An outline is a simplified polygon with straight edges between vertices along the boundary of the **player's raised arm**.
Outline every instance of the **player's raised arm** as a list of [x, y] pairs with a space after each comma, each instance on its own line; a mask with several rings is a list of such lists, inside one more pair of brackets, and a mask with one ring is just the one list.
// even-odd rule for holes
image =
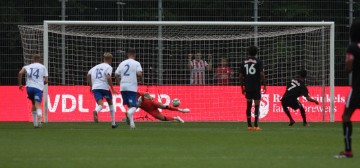
[[19, 88], [21, 91], [23, 86], [22, 83], [22, 78], [24, 74], [26, 71], [24, 67], [19, 71], [18, 76], [18, 80]]

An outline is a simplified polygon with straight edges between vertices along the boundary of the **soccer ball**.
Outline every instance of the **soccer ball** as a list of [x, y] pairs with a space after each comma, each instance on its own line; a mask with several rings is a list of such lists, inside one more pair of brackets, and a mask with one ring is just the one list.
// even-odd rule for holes
[[172, 105], [175, 107], [176, 107], [180, 106], [180, 100], [176, 98], [175, 97], [172, 101]]

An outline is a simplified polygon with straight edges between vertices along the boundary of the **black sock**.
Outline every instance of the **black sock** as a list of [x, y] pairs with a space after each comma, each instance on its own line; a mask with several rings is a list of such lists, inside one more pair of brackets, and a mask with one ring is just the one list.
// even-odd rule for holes
[[352, 123], [350, 122], [343, 122], [343, 130], [345, 145], [345, 151], [351, 151], [351, 144], [352, 128]]
[[288, 117], [290, 119], [290, 123], [292, 121], [294, 121], [291, 115], [289, 110], [286, 106], [282, 105], [283, 107], [283, 109], [285, 113]]
[[247, 119], [248, 127], [252, 127], [251, 120], [251, 112], [252, 102], [247, 102], [247, 106], [246, 113]]
[[303, 118], [303, 122], [304, 124], [307, 123], [306, 118], [306, 114], [304, 109], [301, 105], [300, 108], [300, 110], [302, 118]]
[[255, 127], [258, 127], [259, 113], [259, 105], [255, 105], [255, 125], [254, 123]]

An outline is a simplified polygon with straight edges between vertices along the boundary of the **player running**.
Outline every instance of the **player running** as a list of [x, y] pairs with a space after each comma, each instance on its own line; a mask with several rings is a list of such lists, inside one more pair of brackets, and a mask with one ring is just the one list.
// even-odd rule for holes
[[113, 88], [112, 79], [112, 69], [111, 65], [112, 61], [112, 54], [108, 52], [105, 52], [103, 56], [104, 62], [95, 66], [88, 71], [87, 80], [90, 86], [90, 92], [92, 92], [94, 96], [95, 100], [97, 104], [95, 109], [93, 112], [94, 116], [94, 120], [97, 124], [98, 122], [98, 112], [102, 110], [103, 104], [103, 98], [105, 98], [109, 105], [110, 112], [111, 118], [112, 128], [117, 128], [118, 126], [115, 121], [115, 111], [114, 106], [112, 100], [112, 95], [109, 89], [109, 87], [114, 94], [118, 94], [118, 92]]
[[42, 95], [44, 87], [48, 82], [48, 71], [46, 67], [40, 63], [41, 58], [39, 54], [36, 54], [32, 55], [32, 63], [28, 65], [23, 67], [19, 72], [18, 77], [19, 88], [22, 92], [23, 85], [22, 87], [22, 78], [25, 73], [26, 73], [26, 88], [28, 96], [32, 103], [32, 108], [31, 106], [32, 111], [33, 123], [35, 128], [41, 128], [42, 126], [41, 122], [42, 118], [42, 108], [41, 110]]
[[305, 79], [307, 75], [307, 71], [306, 70], [303, 70], [299, 71], [298, 76], [296, 79], [292, 79], [290, 83], [287, 86], [286, 91], [284, 95], [281, 100], [282, 106], [284, 110], [284, 111], [290, 120], [289, 126], [293, 126], [295, 122], [292, 117], [288, 108], [289, 107], [295, 110], [300, 109], [301, 115], [303, 119], [303, 126], [311, 126], [307, 123], [306, 118], [306, 114], [304, 109], [302, 105], [298, 100], [298, 97], [303, 96], [310, 102], [315, 102], [313, 103], [319, 104], [319, 102], [309, 96], [308, 90], [305, 84]]
[[352, 82], [351, 84], [352, 88], [348, 96], [346, 103], [345, 109], [342, 116], [343, 124], [343, 131], [345, 146], [345, 150], [334, 157], [339, 158], [352, 158], [353, 156], [351, 145], [352, 145], [352, 126], [351, 117], [356, 109], [360, 109], [360, 20], [355, 20], [351, 26], [350, 31], [351, 44], [348, 46], [345, 65], [345, 71], [352, 75]]
[[123, 100], [123, 104], [128, 106], [128, 111], [126, 112], [126, 116], [130, 123], [130, 128], [133, 129], [135, 128], [135, 122], [134, 124], [133, 114], [136, 110], [138, 106], [137, 100], [138, 80], [139, 78], [139, 84], [143, 84], [143, 77], [141, 64], [137, 61], [135, 60], [136, 56], [136, 51], [133, 49], [129, 49], [127, 53], [128, 59], [121, 62], [115, 72], [115, 77], [117, 82], [120, 83], [120, 89]]
[[[262, 130], [258, 125], [259, 115], [259, 108], [261, 96], [261, 84], [263, 84], [263, 89], [265, 93], [266, 89], [266, 82], [263, 68], [263, 64], [261, 60], [257, 59], [256, 57], [258, 50], [256, 46], [252, 46], [248, 48], [248, 52], [249, 56], [246, 60], [244, 60], [242, 66], [241, 64], [240, 77], [240, 85], [241, 83], [242, 93], [246, 95], [245, 96], [247, 100], [247, 106], [246, 113], [248, 126], [248, 130], [253, 130], [257, 131]], [[255, 103], [255, 113], [254, 111], [255, 117], [254, 128], [252, 127], [251, 118], [251, 110], [253, 99]]]
[[167, 109], [173, 111], [178, 111], [183, 113], [187, 113], [191, 111], [190, 110], [186, 108], [184, 109], [174, 107], [169, 105], [165, 105], [153, 99], [147, 92], [143, 93], [138, 91], [137, 96], [139, 104], [139, 108], [140, 108], [155, 118], [162, 121], [176, 121], [180, 123], [184, 123], [184, 122], [179, 116], [173, 117], [165, 116], [160, 113], [159, 108], [162, 109]]

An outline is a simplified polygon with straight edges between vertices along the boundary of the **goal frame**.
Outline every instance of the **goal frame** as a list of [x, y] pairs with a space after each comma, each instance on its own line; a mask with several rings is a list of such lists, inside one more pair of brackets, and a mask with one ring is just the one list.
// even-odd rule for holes
[[[330, 122], [334, 122], [334, 83], [335, 75], [334, 58], [335, 50], [334, 52], [335, 44], [334, 42], [335, 38], [335, 22], [323, 22], [325, 21], [317, 22], [211, 22], [179, 21], [64, 21], [48, 20], [44, 20], [43, 25], [44, 30], [43, 33], [43, 62], [45, 67], [48, 68], [48, 53], [49, 49], [48, 36], [49, 31], [48, 28], [49, 25], [133, 25], [131, 26], [140, 25], [148, 25], [159, 26], [159, 37], [161, 40], [161, 26], [175, 26], [186, 25], [197, 26], [195, 25], [204, 26], [256, 26], [317, 26], [330, 26], [330, 42], [329, 46], [330, 60], [330, 72], [329, 76], [330, 90]], [[48, 85], [45, 85], [43, 93], [45, 98], [44, 101], [44, 122], [47, 123], [48, 121]]]

